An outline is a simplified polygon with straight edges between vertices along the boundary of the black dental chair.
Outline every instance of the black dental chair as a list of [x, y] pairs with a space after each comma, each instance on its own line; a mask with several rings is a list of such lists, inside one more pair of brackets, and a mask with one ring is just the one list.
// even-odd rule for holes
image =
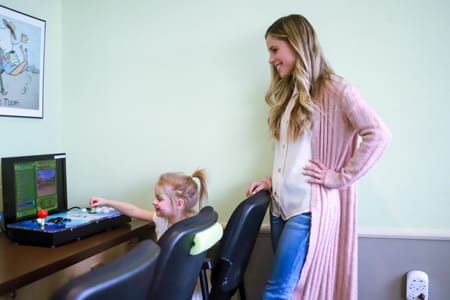
[[70, 281], [63, 286], [52, 295], [51, 300], [93, 300], [116, 299], [146, 299], [149, 285], [153, 275], [160, 252], [159, 246], [153, 240], [142, 240], [128, 252], [119, 258], [107, 264], [98, 267]]
[[[213, 259], [205, 262], [200, 276], [201, 280], [203, 298], [211, 300], [229, 300], [239, 290], [240, 299], [245, 300], [246, 296], [244, 284], [244, 274], [261, 226], [271, 199], [271, 195], [266, 191], [261, 191], [256, 194], [241, 202], [233, 212], [225, 227], [223, 237], [219, 243]], [[211, 289], [209, 290], [206, 274], [207, 269], [211, 269]]]
[[223, 235], [223, 227], [217, 222], [218, 216], [211, 206], [206, 206], [196, 215], [170, 226], [157, 242], [147, 240], [140, 242], [131, 250], [117, 260], [103, 266], [98, 267], [87, 273], [74, 279], [64, 286], [53, 295], [51, 300], [102, 300], [125, 299], [142, 300], [146, 299], [155, 300], [191, 300], [207, 250], [217, 243]]
[[218, 216], [211, 206], [205, 206], [197, 215], [179, 222], [171, 226], [159, 239], [158, 244], [161, 248], [161, 252], [152, 281], [149, 287], [148, 299], [155, 300], [191, 300], [207, 251], [221, 239], [223, 232], [222, 226], [217, 222]]

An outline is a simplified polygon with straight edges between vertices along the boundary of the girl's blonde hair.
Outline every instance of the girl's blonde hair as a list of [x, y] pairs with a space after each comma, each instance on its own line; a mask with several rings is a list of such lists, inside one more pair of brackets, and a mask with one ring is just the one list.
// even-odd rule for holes
[[[169, 197], [174, 205], [175, 205], [177, 199], [184, 199], [186, 208], [190, 212], [194, 211], [194, 206], [198, 203], [199, 211], [202, 207], [202, 199], [207, 197], [206, 175], [204, 169], [198, 169], [190, 176], [180, 172], [170, 172], [160, 175], [159, 179], [156, 185], [164, 191]], [[194, 178], [198, 178], [199, 184], [197, 184]]]
[[289, 139], [294, 140], [301, 136], [305, 130], [310, 130], [312, 127], [312, 115], [315, 108], [313, 98], [316, 94], [325, 80], [329, 75], [334, 73], [332, 69], [325, 60], [314, 29], [307, 19], [300, 15], [288, 15], [277, 20], [268, 28], [265, 34], [266, 39], [268, 35], [283, 40], [289, 43], [296, 53], [296, 58], [295, 67], [291, 75], [281, 79], [274, 66], [271, 67], [271, 83], [265, 97], [265, 101], [270, 107], [268, 122], [271, 131], [274, 138], [279, 139], [281, 118], [296, 87], [298, 91], [296, 98], [296, 102], [291, 113], [288, 134]]

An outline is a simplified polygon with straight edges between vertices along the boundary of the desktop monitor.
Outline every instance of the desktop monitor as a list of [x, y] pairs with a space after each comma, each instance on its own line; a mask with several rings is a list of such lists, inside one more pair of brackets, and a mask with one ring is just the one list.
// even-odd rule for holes
[[65, 153], [58, 153], [54, 154], [47, 154], [26, 156], [10, 157], [4, 157], [1, 161], [3, 193], [3, 216], [5, 225], [16, 222], [29, 219], [36, 218], [40, 209], [46, 209], [50, 214], [67, 210], [66, 158]]

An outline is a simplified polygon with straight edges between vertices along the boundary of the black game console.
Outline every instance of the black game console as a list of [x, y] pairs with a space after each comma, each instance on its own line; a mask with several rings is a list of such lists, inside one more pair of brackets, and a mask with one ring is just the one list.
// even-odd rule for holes
[[[116, 227], [132, 220], [118, 211], [107, 207], [96, 209], [67, 209], [66, 153], [61, 153], [11, 157], [3, 157], [1, 161], [3, 193], [3, 216], [4, 226], [7, 236], [13, 241], [17, 243], [52, 247], [80, 239], [90, 235]], [[45, 212], [46, 219], [38, 219], [39, 212]]]
[[120, 213], [119, 211], [107, 208], [107, 211], [99, 211], [91, 214], [90, 209], [77, 209], [55, 214], [49, 216], [43, 221], [38, 218], [31, 219], [5, 225], [7, 235], [11, 240], [20, 244], [24, 244], [49, 247], [53, 247], [84, 238], [91, 235], [118, 227], [131, 221], [131, 218]]

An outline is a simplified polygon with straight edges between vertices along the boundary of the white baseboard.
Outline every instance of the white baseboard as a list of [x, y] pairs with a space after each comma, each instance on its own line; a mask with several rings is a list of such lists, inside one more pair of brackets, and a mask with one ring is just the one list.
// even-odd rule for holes
[[440, 240], [450, 240], [450, 230], [442, 230], [420, 229], [415, 228], [403, 229], [397, 229], [393, 228], [383, 229], [377, 229], [360, 227], [358, 230], [358, 237], [371, 238], [384, 238], [407, 239], [413, 239]]
[[[428, 229], [406, 228], [405, 229], [389, 228], [378, 229], [361, 227], [358, 230], [358, 237], [363, 238], [382, 238], [405, 239], [432, 240], [450, 240], [450, 230], [436, 230]], [[261, 233], [270, 233], [270, 224], [264, 223], [261, 227]]]

